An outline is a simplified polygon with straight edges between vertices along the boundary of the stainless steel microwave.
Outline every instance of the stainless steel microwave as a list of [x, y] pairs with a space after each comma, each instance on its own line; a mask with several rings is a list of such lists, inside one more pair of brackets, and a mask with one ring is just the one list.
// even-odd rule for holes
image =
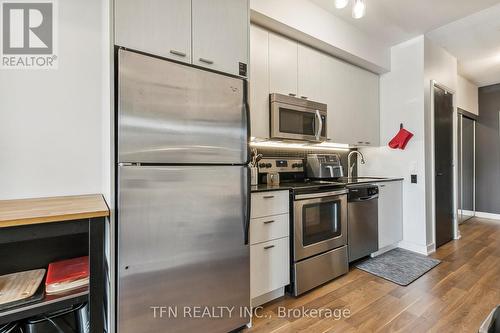
[[285, 95], [274, 93], [270, 95], [270, 124], [271, 138], [276, 139], [286, 139], [306, 141], [321, 142], [326, 141], [327, 125], [327, 105], [325, 104]]

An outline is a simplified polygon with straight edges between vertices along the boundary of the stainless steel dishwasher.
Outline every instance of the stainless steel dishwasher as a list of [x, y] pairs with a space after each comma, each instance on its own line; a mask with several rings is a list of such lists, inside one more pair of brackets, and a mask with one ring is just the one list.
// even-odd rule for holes
[[369, 255], [374, 252], [378, 251], [378, 203], [379, 191], [378, 186], [369, 184], [349, 186], [348, 201], [348, 251], [349, 263]]

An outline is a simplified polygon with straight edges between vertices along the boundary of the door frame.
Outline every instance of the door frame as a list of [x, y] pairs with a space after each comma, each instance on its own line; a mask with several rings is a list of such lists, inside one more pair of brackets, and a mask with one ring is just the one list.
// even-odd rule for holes
[[[476, 136], [478, 116], [469, 112], [458, 107], [457, 110], [457, 116], [459, 116], [461, 124], [460, 125], [460, 129], [462, 133], [458, 133], [458, 127], [457, 130], [457, 136], [460, 134], [460, 151], [458, 152], [459, 156], [458, 155], [459, 160], [457, 162], [462, 164], [462, 167], [460, 171], [459, 177], [461, 181], [460, 184], [459, 194], [458, 192], [460, 206], [464, 205], [463, 204], [463, 122], [464, 117], [469, 119], [474, 122], [473, 127], [473, 189], [472, 187], [473, 195], [473, 202], [472, 215], [467, 220], [459, 219], [458, 224], [464, 223], [466, 221], [476, 216]], [[463, 218], [463, 209], [458, 209], [458, 202], [457, 205], [457, 214], [461, 213]], [[458, 137], [457, 139], [457, 145], [458, 143]]]
[[432, 253], [436, 250], [436, 184], [435, 180], [436, 176], [435, 164], [436, 166], [435, 151], [435, 99], [434, 88], [438, 88], [453, 95], [453, 111], [452, 115], [453, 121], [453, 148], [453, 158], [452, 162], [453, 176], [452, 186], [453, 200], [453, 209], [454, 213], [452, 218], [453, 228], [453, 239], [460, 239], [461, 237], [458, 225], [458, 144], [458, 113], [456, 105], [456, 91], [441, 84], [434, 80], [431, 80], [430, 89], [431, 90], [430, 94], [431, 112], [430, 116], [431, 130], [431, 143], [430, 143], [432, 151], [431, 158], [431, 168], [430, 172], [432, 176], [431, 179], [431, 206], [433, 245]]

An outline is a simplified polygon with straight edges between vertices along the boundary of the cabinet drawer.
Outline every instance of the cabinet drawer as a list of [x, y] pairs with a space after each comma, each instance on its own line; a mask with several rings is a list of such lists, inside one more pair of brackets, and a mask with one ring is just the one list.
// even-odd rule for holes
[[279, 239], [250, 246], [251, 278], [251, 297], [254, 298], [289, 284], [289, 237]]
[[260, 243], [280, 238], [289, 236], [289, 214], [288, 213], [284, 214], [266, 217], [261, 218], [251, 219], [250, 226], [250, 243], [253, 244]]
[[289, 211], [289, 191], [274, 191], [272, 192], [264, 192], [252, 193], [251, 201], [251, 218], [257, 218], [288, 213]]

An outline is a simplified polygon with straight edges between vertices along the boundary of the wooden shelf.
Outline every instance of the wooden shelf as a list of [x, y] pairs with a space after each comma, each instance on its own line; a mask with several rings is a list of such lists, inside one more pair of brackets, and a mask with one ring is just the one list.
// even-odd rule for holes
[[71, 306], [86, 302], [88, 302], [88, 296], [89, 294], [88, 287], [84, 287], [67, 293], [55, 295], [46, 295], [44, 299], [38, 302], [7, 309], [0, 312], [0, 325], [11, 322], [50, 312], [64, 309]]
[[12, 200], [4, 200], [0, 201], [0, 228], [12, 227], [44, 223], [49, 223], [109, 216], [109, 209], [102, 195], [100, 194], [87, 195], [56, 197]]

